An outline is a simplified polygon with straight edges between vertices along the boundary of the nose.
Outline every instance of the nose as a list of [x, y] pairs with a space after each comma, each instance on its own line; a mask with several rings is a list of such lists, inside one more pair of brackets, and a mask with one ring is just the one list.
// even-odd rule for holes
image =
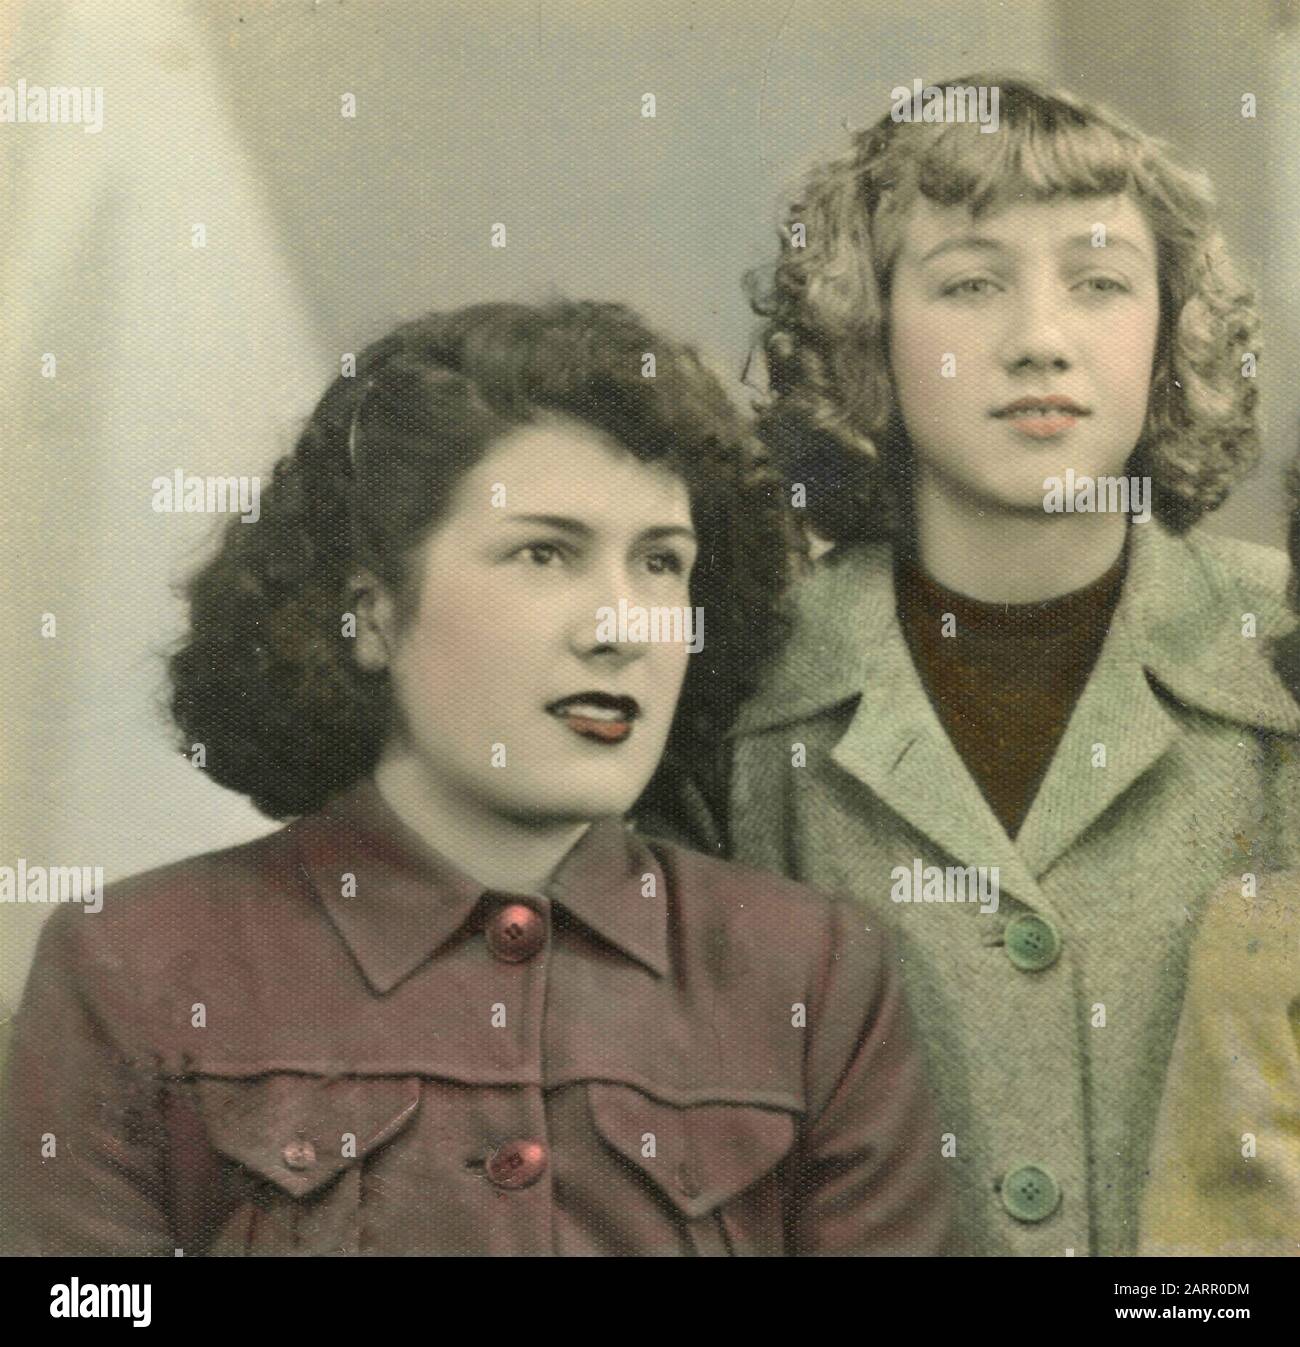
[[619, 668], [640, 658], [648, 647], [649, 641], [643, 627], [630, 620], [631, 609], [643, 601], [625, 567], [617, 563], [593, 567], [585, 582], [576, 586], [567, 620], [567, 639], [571, 651], [583, 660], [593, 659], [608, 667]]
[[1072, 361], [1060, 297], [1051, 285], [1026, 287], [1021, 293], [1020, 302], [1011, 306], [1007, 315], [1007, 328], [1003, 342], [1003, 358], [1007, 368], [1012, 372], [1048, 370], [1063, 371], [1071, 367]]

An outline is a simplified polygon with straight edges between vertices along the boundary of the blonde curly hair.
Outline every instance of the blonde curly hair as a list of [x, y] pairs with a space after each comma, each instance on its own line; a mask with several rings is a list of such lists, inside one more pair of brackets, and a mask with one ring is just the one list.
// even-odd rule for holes
[[1255, 296], [1238, 278], [1217, 223], [1213, 191], [1207, 177], [1176, 164], [1166, 143], [1147, 136], [1108, 111], [1026, 78], [980, 74], [947, 83], [999, 88], [1001, 127], [993, 136], [968, 123], [898, 122], [889, 114], [854, 136], [850, 153], [814, 167], [784, 220], [780, 258], [773, 266], [751, 270], [744, 279], [752, 308], [764, 321], [759, 337], [767, 362], [771, 392], [758, 405], [760, 431], [789, 480], [806, 483], [809, 525], [832, 543], [897, 535], [910, 516], [911, 450], [893, 392], [888, 339], [890, 280], [912, 206], [921, 196], [940, 206], [966, 205], [976, 219], [1021, 201], [1127, 194], [1143, 212], [1157, 241], [1160, 301], [1159, 333], [1146, 419], [1126, 471], [1152, 479], [1153, 513], [1169, 527], [1180, 532], [1217, 507], [1259, 456], [1255, 380], [1244, 376], [1243, 356], [1258, 356]]

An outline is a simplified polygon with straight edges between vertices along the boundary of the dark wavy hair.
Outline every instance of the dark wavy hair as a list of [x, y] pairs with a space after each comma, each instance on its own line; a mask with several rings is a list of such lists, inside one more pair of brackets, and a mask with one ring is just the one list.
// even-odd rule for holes
[[1031, 80], [982, 74], [949, 81], [951, 86], [999, 88], [1000, 126], [995, 135], [967, 122], [896, 122], [890, 113], [854, 136], [851, 152], [812, 169], [801, 196], [788, 210], [777, 264], [746, 273], [751, 308], [764, 320], [759, 336], [768, 364], [771, 397], [761, 403], [759, 429], [789, 479], [807, 484], [807, 515], [814, 530], [832, 542], [900, 535], [910, 521], [911, 450], [893, 392], [887, 323], [891, 275], [912, 204], [921, 196], [941, 206], [968, 205], [976, 218], [1017, 202], [1127, 194], [1144, 213], [1157, 242], [1160, 301], [1159, 332], [1146, 420], [1126, 472], [1152, 478], [1154, 515], [1178, 532], [1217, 507], [1259, 455], [1255, 379], [1243, 377], [1242, 356], [1258, 352], [1255, 298], [1234, 273], [1218, 224], [1209, 180], [1176, 164], [1167, 146], [1105, 110]]
[[[709, 641], [691, 660], [662, 763], [645, 794], [668, 792], [702, 746], [720, 739], [753, 686], [762, 657], [776, 649], [787, 630], [782, 600], [795, 539], [778, 474], [722, 389], [691, 347], [670, 341], [619, 304], [556, 300], [543, 306], [482, 304], [405, 323], [360, 353], [353, 376], [335, 378], [306, 423], [293, 450], [276, 464], [255, 525], [231, 519], [216, 555], [186, 584], [190, 630], [169, 661], [171, 712], [185, 747], [202, 742], [209, 775], [276, 820], [309, 812], [374, 769], [394, 711], [387, 673], [361, 670], [342, 622], [355, 569], [368, 568], [395, 596], [399, 624], [410, 622], [420, 601], [411, 554], [441, 521], [458, 480], [504, 435], [549, 414], [571, 417], [612, 437], [640, 461], [661, 463], [679, 474], [688, 488], [699, 546], [690, 599], [709, 613]], [[654, 377], [643, 377], [643, 357], [655, 356]]]

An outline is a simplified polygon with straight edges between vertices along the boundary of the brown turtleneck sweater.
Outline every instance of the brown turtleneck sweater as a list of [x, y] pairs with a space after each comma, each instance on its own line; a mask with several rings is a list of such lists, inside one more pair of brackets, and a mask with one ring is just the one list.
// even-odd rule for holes
[[[1096, 661], [1124, 582], [1124, 551], [1111, 569], [1088, 587], [1044, 602], [1013, 604], [989, 603], [962, 596], [938, 584], [908, 559], [895, 567], [898, 617], [921, 681], [949, 737], [1009, 836], [1016, 837]], [[944, 614], [955, 617], [955, 635], [943, 636]]]

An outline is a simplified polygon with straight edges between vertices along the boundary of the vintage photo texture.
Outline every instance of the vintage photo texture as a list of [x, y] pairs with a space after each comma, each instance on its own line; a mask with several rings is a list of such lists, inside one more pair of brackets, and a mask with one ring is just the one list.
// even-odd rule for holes
[[1300, 561], [1300, 236], [1297, 231], [1300, 10], [1292, 1], [1110, 0], [537, 4], [13, 0], [0, 13], [0, 451], [5, 483], [0, 840], [0, 1249], [9, 1254], [867, 1254], [1048, 1256], [1296, 1253], [1300, 1077], [1300, 647], [1294, 565]]

